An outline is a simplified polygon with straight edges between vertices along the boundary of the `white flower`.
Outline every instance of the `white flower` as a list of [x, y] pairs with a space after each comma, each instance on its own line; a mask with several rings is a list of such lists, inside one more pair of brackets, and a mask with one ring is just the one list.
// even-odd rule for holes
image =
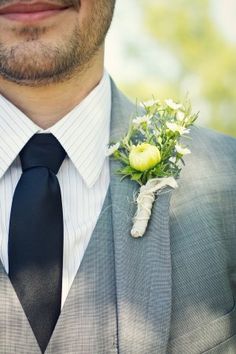
[[107, 151], [105, 155], [107, 156], [107, 157], [112, 155], [114, 152], [118, 150], [120, 146], [120, 142], [117, 143], [112, 145], [107, 149]]
[[184, 107], [183, 106], [182, 104], [178, 104], [171, 99], [166, 99], [165, 101], [166, 105], [172, 109], [172, 110], [176, 111]]
[[147, 125], [150, 121], [150, 117], [146, 115], [138, 117], [137, 116], [134, 120], [133, 118], [133, 124], [135, 127], [139, 127], [142, 123], [147, 123]]
[[175, 123], [167, 122], [166, 124], [167, 128], [171, 130], [173, 132], [178, 132], [180, 135], [187, 134], [191, 131], [190, 130], [185, 128], [185, 127], [182, 126]]
[[184, 112], [180, 111], [178, 111], [176, 115], [177, 120], [181, 122], [184, 121], [185, 116]]
[[160, 104], [160, 100], [153, 100], [155, 99], [151, 100], [141, 103], [142, 106], [145, 107], [151, 107], [155, 105], [159, 105]]
[[183, 156], [191, 153], [191, 151], [187, 148], [185, 148], [178, 144], [176, 144], [175, 148], [178, 154], [182, 155]]

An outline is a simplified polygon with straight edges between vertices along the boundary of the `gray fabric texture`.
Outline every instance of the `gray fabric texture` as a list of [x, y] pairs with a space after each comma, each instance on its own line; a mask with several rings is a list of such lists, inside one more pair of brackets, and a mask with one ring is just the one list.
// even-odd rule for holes
[[[69, 353], [96, 353], [100, 354], [104, 353], [113, 354], [117, 354], [117, 330], [115, 284], [114, 257], [111, 218], [111, 208], [110, 191], [108, 191], [101, 214], [87, 249], [81, 265], [67, 297], [66, 301], [47, 348], [46, 353]], [[0, 353], [40, 353], [40, 350], [20, 304], [13, 290], [6, 274], [2, 276], [5, 287], [4, 292], [0, 290], [1, 299], [0, 304]]]
[[[111, 179], [110, 188], [100, 216], [81, 265], [74, 281], [47, 349], [47, 354], [172, 354], [236, 354], [236, 309], [235, 305], [236, 291], [236, 143], [235, 139], [201, 128], [194, 128], [189, 142], [192, 154], [186, 157], [186, 165], [183, 169], [179, 181], [179, 187], [176, 191], [164, 190], [154, 204], [152, 217], [145, 235], [142, 239], [135, 240], [130, 237], [131, 222], [135, 211], [134, 195], [139, 187], [128, 179], [121, 182], [115, 172], [120, 164], [111, 160]], [[0, 266], [0, 353], [35, 354], [41, 353], [19, 302], [5, 272]], [[116, 141], [126, 132], [129, 122], [129, 118], [137, 109], [112, 85], [113, 98], [112, 107], [111, 140]]]
[[[192, 134], [192, 140], [189, 144], [193, 154], [185, 158], [186, 164], [183, 170], [179, 182], [179, 189], [174, 192], [172, 196], [170, 214], [171, 252], [172, 258], [172, 313], [169, 348], [167, 353], [202, 353], [221, 344], [221, 353], [236, 352], [235, 342], [227, 340], [236, 334], [236, 310], [235, 306], [236, 290], [236, 157], [236, 140], [206, 129], [194, 128]], [[226, 345], [224, 350], [224, 340]]]

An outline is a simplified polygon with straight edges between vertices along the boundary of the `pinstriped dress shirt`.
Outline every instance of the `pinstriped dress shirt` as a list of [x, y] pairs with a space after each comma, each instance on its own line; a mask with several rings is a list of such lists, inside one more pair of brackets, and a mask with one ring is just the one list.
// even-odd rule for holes
[[20, 151], [30, 138], [36, 133], [51, 132], [59, 141], [68, 154], [62, 165], [57, 176], [61, 188], [64, 224], [64, 245], [63, 268], [62, 301], [63, 306], [88, 244], [102, 207], [109, 184], [109, 162], [105, 156], [107, 145], [109, 141], [109, 131], [111, 108], [111, 91], [109, 75], [105, 72], [100, 84], [77, 106], [63, 118], [50, 128], [44, 131], [33, 122], [10, 102], [0, 95], [0, 257], [7, 273], [8, 271], [8, 235], [11, 205], [14, 191], [22, 172], [20, 161], [18, 155]]

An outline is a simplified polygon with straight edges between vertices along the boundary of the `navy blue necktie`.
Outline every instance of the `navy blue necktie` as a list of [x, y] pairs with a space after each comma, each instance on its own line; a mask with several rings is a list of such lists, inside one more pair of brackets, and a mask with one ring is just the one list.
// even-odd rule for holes
[[61, 303], [63, 248], [63, 218], [60, 187], [56, 175], [65, 157], [66, 153], [56, 138], [51, 134], [36, 134], [29, 141], [22, 150], [20, 156], [23, 172], [14, 192], [10, 220], [8, 249], [9, 259], [9, 276], [15, 290], [31, 326], [42, 352], [44, 353], [60, 313]]

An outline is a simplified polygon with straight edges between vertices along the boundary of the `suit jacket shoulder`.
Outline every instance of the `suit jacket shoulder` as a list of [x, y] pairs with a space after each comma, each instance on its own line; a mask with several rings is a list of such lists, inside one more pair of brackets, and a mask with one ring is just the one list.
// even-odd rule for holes
[[[220, 177], [227, 176], [231, 177], [233, 183], [232, 174], [236, 174], [236, 139], [232, 137], [225, 135], [209, 129], [195, 126], [192, 129], [190, 138], [189, 143], [192, 153], [191, 155], [185, 158], [186, 162], [187, 169], [193, 172], [196, 173], [195, 178], [203, 178], [204, 176], [213, 177]], [[186, 170], [184, 167], [183, 172]], [[188, 143], [188, 139], [186, 142]]]

